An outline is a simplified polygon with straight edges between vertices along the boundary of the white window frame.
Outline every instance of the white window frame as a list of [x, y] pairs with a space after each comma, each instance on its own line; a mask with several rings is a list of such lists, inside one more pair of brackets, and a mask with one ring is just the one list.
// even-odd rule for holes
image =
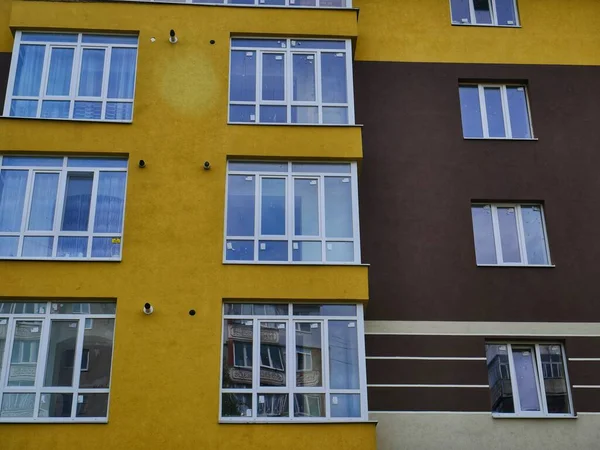
[[[23, 41], [21, 31], [16, 31], [3, 115], [20, 119], [31, 119], [120, 123], [129, 123], [133, 122], [135, 91], [137, 80], [137, 74], [139, 51], [139, 41], [137, 45], [127, 44], [91, 43], [82, 43], [83, 35], [114, 36], [133, 36], [120, 34], [76, 33], [51, 32], [31, 30], [31, 32], [38, 32], [46, 34], [77, 34], [77, 42], [65, 42]], [[45, 46], [45, 50], [39, 96], [17, 96], [13, 95], [19, 56], [19, 51], [21, 43], [33, 45]], [[131, 99], [108, 98], [108, 89], [112, 48], [136, 48], [136, 63], [134, 75], [133, 93]], [[74, 48], [74, 54], [69, 95], [64, 96], [46, 95], [52, 48]], [[82, 60], [83, 49], [104, 49], [105, 53], [101, 97], [79, 96], [78, 91]], [[69, 118], [45, 118], [41, 116], [42, 106], [44, 100], [49, 101], [70, 101]], [[82, 119], [73, 117], [75, 104], [76, 101], [102, 103], [101, 118], [97, 119], [86, 118]], [[13, 100], [34, 100], [38, 101], [36, 117], [10, 116], [11, 104]], [[115, 120], [105, 119], [107, 103], [131, 103], [132, 107], [131, 120]]]
[[[0, 232], [0, 237], [11, 236], [19, 238], [17, 257], [0, 256], [0, 260], [57, 260], [80, 261], [121, 261], [123, 252], [123, 232], [125, 217], [127, 191], [128, 167], [68, 167], [68, 157], [63, 157], [62, 167], [36, 166], [3, 166], [3, 156], [44, 157], [49, 155], [0, 155], [0, 173], [4, 170], [28, 170], [28, 176], [20, 231], [14, 232]], [[126, 173], [123, 207], [123, 219], [120, 233], [102, 233], [94, 232], [94, 227], [99, 179], [100, 172], [122, 172]], [[72, 173], [93, 173], [93, 182], [91, 194], [90, 213], [87, 231], [61, 231], [61, 227], [68, 175]], [[38, 173], [53, 173], [59, 175], [53, 225], [53, 229], [49, 231], [31, 231], [27, 230], [30, 217], [35, 175]], [[87, 254], [83, 257], [57, 257], [59, 236], [64, 237], [88, 237]], [[53, 237], [53, 243], [52, 256], [46, 257], [21, 256], [25, 237]], [[93, 237], [103, 237], [116, 239], [121, 247], [119, 257], [91, 257]], [[84, 155], [78, 155], [72, 157], [87, 157]], [[98, 156], [98, 160], [107, 159]]]
[[[75, 352], [74, 368], [81, 368], [81, 371], [87, 371], [89, 367], [89, 351], [87, 357], [87, 364], [82, 365], [83, 345], [86, 319], [94, 318], [101, 319], [116, 319], [116, 314], [62, 314], [52, 313], [53, 302], [41, 303], [37, 313], [29, 313], [25, 314], [17, 313], [12, 314], [0, 313], [0, 323], [6, 320], [8, 325], [3, 358], [0, 373], [0, 406], [4, 394], [13, 394], [22, 393], [35, 394], [33, 417], [0, 417], [0, 423], [108, 423], [110, 403], [110, 386], [106, 388], [79, 388], [80, 370], [73, 370], [73, 381], [72, 386], [51, 387], [44, 387], [44, 379], [47, 362], [47, 354], [50, 340], [51, 326], [51, 321], [78, 321], [78, 331]], [[42, 322], [34, 386], [7, 386], [13, 348], [15, 324], [19, 321], [31, 321]], [[40, 404], [40, 395], [54, 393], [73, 394], [71, 417], [38, 417]], [[79, 394], [108, 394], [107, 413], [106, 417], [90, 417], [76, 418]], [[112, 371], [114, 355], [114, 338], [111, 359], [110, 378], [112, 382]]]
[[[244, 389], [230, 388], [223, 388], [223, 363], [225, 356], [225, 345], [221, 345], [219, 412], [219, 421], [226, 423], [234, 422], [241, 423], [288, 422], [361, 422], [368, 420], [367, 386], [366, 381], [366, 362], [364, 334], [363, 306], [359, 304], [352, 304], [356, 309], [356, 316], [302, 315], [293, 315], [293, 304], [288, 304], [288, 315], [225, 315], [225, 304], [223, 304], [222, 325], [225, 329], [228, 320], [242, 321], [248, 324], [252, 323], [253, 341], [253, 356], [252, 387]], [[359, 378], [359, 389], [330, 389], [329, 384], [329, 361], [328, 322], [335, 321], [356, 321], [358, 348]], [[295, 335], [296, 327], [292, 325], [297, 321], [313, 323], [319, 323], [321, 331], [322, 377], [322, 387], [296, 387], [296, 342]], [[260, 369], [261, 365], [260, 346], [260, 322], [286, 323], [286, 356], [285, 360], [286, 376], [286, 386], [280, 387], [260, 386]], [[294, 417], [294, 410], [295, 394], [324, 394], [326, 415], [322, 417]], [[288, 417], [257, 417], [259, 396], [266, 394], [288, 394]], [[252, 394], [252, 416], [236, 417], [222, 417], [222, 404], [223, 394]], [[331, 417], [331, 397], [335, 395], [352, 394], [360, 395], [360, 404], [361, 416], [348, 418], [338, 417]]]
[[297, 4], [297, 0], [285, 0], [285, 5], [266, 5], [264, 0], [254, 0], [254, 4], [233, 4], [231, 0], [217, 0], [207, 1], [204, 3], [195, 3], [191, 0], [180, 0], [175, 2], [168, 0], [130, 0], [128, 1], [143, 2], [168, 3], [168, 4], [177, 3], [184, 3], [198, 5], [225, 6], [234, 7], [249, 7], [256, 6], [266, 8], [283, 8], [290, 7], [302, 9], [313, 9], [317, 8], [322, 9], [330, 9], [335, 10], [352, 8], [352, 0], [345, 0], [346, 6], [339, 7], [337, 6], [321, 6], [321, 3], [327, 0], [314, 0], [316, 5], [303, 5]]
[[[574, 417], [572, 389], [567, 368], [567, 359], [565, 349], [563, 344], [556, 342], [533, 342], [529, 341], [519, 342], [503, 342], [493, 341], [485, 343], [489, 345], [503, 345], [507, 346], [507, 353], [509, 366], [515, 413], [502, 413], [492, 412], [492, 417], [518, 417], [529, 418], [546, 417], [550, 418], [565, 417]], [[569, 400], [569, 408], [570, 412], [568, 414], [552, 413], [548, 413], [540, 350], [539, 345], [555, 345], [560, 347], [563, 363], [563, 367]], [[540, 408], [539, 412], [521, 411], [517, 377], [514, 365], [513, 352], [513, 346], [520, 347], [530, 347], [534, 353], [537, 391]]]
[[[459, 88], [464, 87], [477, 87], [478, 89], [480, 112], [483, 136], [481, 137], [463, 137], [466, 139], [479, 139], [502, 140], [512, 139], [517, 140], [535, 140], [529, 96], [527, 86], [522, 84], [482, 84], [460, 83]], [[507, 90], [508, 87], [520, 88], [524, 90], [529, 122], [530, 138], [513, 137], [511, 124]], [[505, 137], [490, 137], [489, 132], [489, 128], [485, 98], [485, 88], [500, 88], [501, 99], [505, 133]]]
[[[355, 124], [352, 54], [352, 42], [348, 39], [310, 39], [282, 38], [281, 41], [286, 41], [285, 48], [269, 47], [234, 47], [230, 45], [229, 79], [228, 90], [228, 124], [245, 124], [312, 126], [351, 126]], [[321, 58], [321, 53], [344, 53], [346, 57], [347, 97], [347, 103], [328, 103], [322, 101]], [[240, 51], [255, 52], [256, 58], [256, 82], [255, 91], [256, 95], [254, 101], [231, 101], [231, 56], [233, 51]], [[293, 54], [300, 54], [315, 55], [315, 101], [293, 101]], [[262, 56], [265, 54], [284, 53], [284, 100], [262, 100]], [[287, 122], [277, 123], [260, 121], [260, 106], [287, 106]], [[318, 121], [314, 123], [292, 123], [292, 106], [318, 107]], [[348, 108], [348, 124], [335, 124], [323, 123], [323, 107], [329, 107]], [[250, 106], [255, 106], [255, 120], [247, 122], [230, 121], [231, 105]], [[345, 49], [304, 49], [295, 47], [293, 42], [298, 41], [324, 41], [345, 42]], [[249, 39], [256, 40], [272, 40], [278, 38], [248, 37], [237, 36], [230, 41]]]
[[515, 24], [498, 24], [498, 20], [496, 10], [496, 0], [486, 0], [490, 5], [490, 12], [492, 23], [476, 23], [476, 15], [474, 5], [474, 0], [469, 0], [469, 14], [470, 12], [469, 22], [462, 21], [458, 22], [452, 20], [452, 0], [449, 0], [450, 4], [451, 20], [453, 25], [490, 26], [508, 27], [509, 28], [520, 27], [519, 11], [518, 9], [517, 0], [512, 0], [514, 6], [515, 16]]
[[[483, 203], [475, 202], [470, 206], [489, 206], [491, 210], [492, 222], [496, 255], [497, 260], [496, 264], [476, 264], [479, 266], [506, 266], [551, 267], [552, 263], [549, 245], [548, 235], [546, 225], [544, 208], [542, 204], [534, 203]], [[540, 208], [542, 220], [542, 224], [545, 240], [545, 246], [548, 262], [547, 264], [529, 264], [525, 239], [525, 234], [521, 209], [522, 206], [532, 206]], [[498, 217], [497, 208], [514, 208], [518, 238], [521, 263], [509, 262], [504, 262], [502, 250]], [[473, 233], [475, 239], [475, 231], [473, 227]]]
[[[293, 172], [293, 163], [310, 164], [337, 164], [333, 162], [320, 163], [313, 161], [292, 161], [286, 162], [288, 169], [281, 172], [248, 170], [238, 171], [229, 169], [229, 162], [239, 162], [231, 159], [227, 164], [225, 199], [225, 213], [223, 263], [230, 264], [270, 264], [279, 265], [283, 264], [314, 265], [360, 265], [361, 261], [357, 164], [353, 162], [343, 164], [350, 164], [350, 173], [323, 172], [317, 170], [313, 172]], [[325, 238], [325, 212], [324, 183], [325, 177], [349, 177], [351, 182], [353, 234], [353, 238]], [[255, 195], [255, 209], [254, 236], [227, 236], [229, 175], [243, 175], [255, 177], [254, 183]], [[261, 235], [261, 182], [262, 178], [286, 178], [286, 184], [286, 226], [286, 235]], [[319, 236], [296, 236], [294, 230], [294, 181], [296, 179], [318, 179], [319, 185]], [[269, 261], [259, 260], [259, 241], [284, 241], [288, 243], [288, 261]], [[293, 261], [293, 241], [321, 242], [322, 257], [320, 261]], [[352, 242], [354, 246], [354, 260], [347, 262], [328, 262], [326, 254], [327, 250], [327, 242]], [[227, 260], [227, 241], [254, 241], [254, 260]], [[259, 163], [270, 161], [253, 161]]]

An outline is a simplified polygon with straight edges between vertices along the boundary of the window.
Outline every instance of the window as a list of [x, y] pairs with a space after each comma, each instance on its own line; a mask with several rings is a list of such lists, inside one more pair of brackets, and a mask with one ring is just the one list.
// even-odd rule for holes
[[120, 260], [127, 171], [127, 160], [116, 158], [0, 156], [0, 259], [72, 259], [87, 260], [91, 259]]
[[[366, 420], [367, 416], [363, 318], [362, 305], [318, 305], [314, 304], [294, 305], [283, 304], [275, 305], [225, 303], [224, 308], [221, 391], [221, 418], [225, 421], [289, 421], [300, 420], [323, 421], [334, 420], [349, 421]], [[305, 324], [309, 327], [297, 327]]]
[[229, 161], [228, 166], [227, 195], [224, 260], [228, 262], [241, 263], [259, 262], [264, 263], [356, 264], [360, 262], [356, 168], [356, 163], [301, 163], [239, 162]]
[[230, 85], [229, 122], [234, 123], [324, 124], [333, 125], [354, 124], [351, 54], [351, 41], [275, 39], [232, 39]]
[[474, 25], [513, 26], [519, 26], [519, 20], [517, 11], [516, 0], [450, 0], [452, 21], [453, 24]]
[[4, 111], [5, 116], [36, 118], [126, 122], [132, 121], [138, 38], [132, 35], [109, 35], [33, 32], [17, 32]]
[[[348, 8], [352, 7], [352, 0], [169, 0], [170, 2], [179, 3], [208, 4], [259, 6], [278, 6], [301, 7], [344, 8]], [[148, 0], [152, 2], [156, 0]]]
[[537, 344], [515, 343], [491, 343], [486, 345], [488, 373], [491, 392], [492, 410], [493, 415], [542, 416], [573, 416], [573, 410], [570, 395], [569, 384], [565, 363], [566, 358], [562, 345], [555, 343], [541, 343]]
[[542, 205], [537, 204], [474, 204], [471, 206], [477, 265], [550, 265], [550, 257], [548, 247], [546, 230]]
[[73, 303], [39, 302], [0, 302], [0, 422], [106, 422], [107, 419], [116, 306], [114, 302]]
[[459, 89], [463, 132], [464, 138], [513, 139], [533, 139], [528, 100], [525, 86], [516, 85], [461, 85]]

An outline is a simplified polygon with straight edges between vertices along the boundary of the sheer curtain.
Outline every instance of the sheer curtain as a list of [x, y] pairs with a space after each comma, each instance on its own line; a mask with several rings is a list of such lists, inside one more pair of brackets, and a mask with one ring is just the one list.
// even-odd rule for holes
[[20, 231], [28, 174], [28, 172], [23, 170], [2, 170], [0, 173], [0, 231], [9, 232], [16, 232]]
[[45, 50], [45, 46], [31, 45], [21, 45], [19, 49], [19, 54], [14, 86], [13, 95], [20, 96], [39, 96], [40, 87], [42, 72]]
[[133, 99], [135, 71], [136, 59], [137, 50], [132, 48], [113, 48], [111, 56], [109, 80], [108, 93], [108, 98], [129, 99]]
[[52, 48], [46, 93], [48, 95], [66, 96], [70, 94], [70, 89], [74, 52], [74, 48]]
[[105, 54], [105, 49], [83, 49], [81, 71], [78, 92], [80, 96], [88, 96], [97, 97], [101, 96], [103, 73]]
[[126, 181], [126, 174], [122, 172], [101, 172], [99, 178], [94, 228], [94, 232], [103, 233], [120, 233], [122, 229], [124, 206], [125, 185]]
[[51, 231], [53, 227], [56, 199], [59, 175], [55, 173], [39, 173], [35, 175], [33, 193], [31, 204], [28, 229], [34, 231]]

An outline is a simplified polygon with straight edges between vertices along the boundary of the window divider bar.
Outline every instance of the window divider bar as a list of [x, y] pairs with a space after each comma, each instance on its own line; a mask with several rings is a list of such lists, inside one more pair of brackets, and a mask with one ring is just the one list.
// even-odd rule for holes
[[521, 414], [520, 399], [517, 382], [517, 377], [515, 367], [514, 359], [513, 355], [512, 344], [508, 343], [507, 345], [509, 362], [509, 370], [510, 374], [512, 391], [513, 395], [513, 402], [514, 406], [515, 414], [519, 415]]
[[[42, 322], [41, 327], [40, 340], [38, 348], [38, 353], [35, 378], [33, 390], [35, 390], [35, 400], [33, 414], [34, 419], [38, 417], [41, 392], [44, 385], [44, 378], [47, 362], [47, 356], [51, 332], [52, 321], [40, 316], [40, 321]], [[48, 308], [46, 305], [46, 314]]]
[[45, 44], [44, 57], [42, 67], [42, 76], [40, 82], [39, 90], [37, 98], [37, 110], [36, 117], [43, 117], [41, 116], [43, 101], [43, 97], [47, 91], [47, 86], [49, 75], [50, 58], [52, 51], [52, 46], [47, 43]]
[[541, 354], [539, 344], [535, 344], [533, 349], [536, 361], [535, 362], [536, 379], [538, 386], [537, 392], [540, 399], [539, 403], [540, 405], [540, 410], [543, 415], [548, 415], [547, 399], [544, 380], [542, 363], [541, 358]]
[[520, 252], [522, 264], [529, 265], [528, 259], [525, 234], [521, 205], [515, 205], [515, 215]]
[[92, 190], [91, 191], [90, 208], [88, 222], [88, 228], [87, 232], [88, 240], [88, 244], [86, 252], [86, 257], [90, 258], [92, 255], [92, 246], [94, 234], [95, 220], [97, 202], [99, 179], [100, 170], [96, 169], [93, 172]]
[[482, 123], [483, 137], [485, 138], [489, 138], [489, 126], [485, 98], [485, 89], [483, 85], [478, 85], [479, 98], [480, 106], [480, 110]]
[[501, 97], [501, 101], [503, 112], [503, 118], [505, 125], [505, 134], [507, 139], [513, 139], [512, 132], [512, 127], [510, 119], [510, 114], [508, 101], [507, 86], [505, 85], [500, 86]]
[[31, 206], [31, 199], [33, 191], [33, 187], [34, 179], [33, 169], [28, 169], [27, 172], [28, 173], [26, 183], [25, 195], [23, 205], [23, 209], [21, 219], [20, 233], [17, 251], [16, 256], [21, 257], [24, 244], [24, 239], [26, 228], [27, 230], [29, 215], [29, 210]]
[[330, 404], [331, 406], [330, 391], [330, 379], [329, 372], [330, 374], [329, 336], [328, 329], [329, 317], [322, 321], [322, 375], [322, 387], [325, 391], [325, 405], [323, 405], [325, 409], [325, 417], [329, 419], [331, 416]]

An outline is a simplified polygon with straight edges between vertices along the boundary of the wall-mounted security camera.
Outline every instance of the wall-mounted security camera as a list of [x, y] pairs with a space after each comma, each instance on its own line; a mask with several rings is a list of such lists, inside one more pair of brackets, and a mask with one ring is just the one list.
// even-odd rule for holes
[[138, 164], [139, 168], [145, 168], [146, 166], [146, 164], [144, 160], [139, 160], [139, 163]]
[[143, 313], [147, 315], [149, 315], [153, 313], [153, 308], [151, 304], [149, 303], [145, 303], [143, 309]]
[[176, 35], [174, 30], [172, 29], [171, 28], [170, 33], [169, 42], [173, 44], [177, 43], [178, 41], [178, 39]]
[[205, 161], [203, 165], [204, 170], [210, 170], [211, 166], [210, 162], [209, 161]]

